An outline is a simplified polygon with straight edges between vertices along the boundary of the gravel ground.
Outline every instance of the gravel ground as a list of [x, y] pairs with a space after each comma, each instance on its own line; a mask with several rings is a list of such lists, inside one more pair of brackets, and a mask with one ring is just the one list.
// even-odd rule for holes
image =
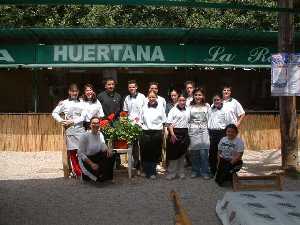
[[[191, 179], [167, 181], [162, 175], [156, 180], [149, 180], [139, 177], [134, 177], [131, 181], [127, 177], [126, 170], [115, 172], [115, 184], [108, 183], [97, 186], [82, 184], [79, 180], [62, 178], [61, 153], [55, 152], [22, 153], [17, 152], [0, 152], [0, 225], [13, 225], [17, 224], [27, 225], [31, 224], [38, 225], [64, 225], [68, 224], [75, 225], [127, 225], [131, 224], [148, 225], [168, 225], [174, 224], [174, 212], [173, 205], [169, 198], [169, 194], [171, 190], [177, 191], [181, 198], [182, 205], [188, 212], [193, 224], [219, 225], [220, 223], [215, 213], [215, 207], [217, 200], [222, 198], [226, 191], [231, 191], [230, 187], [220, 188], [211, 180], [207, 181], [202, 179]], [[244, 158], [246, 169], [253, 172], [257, 165], [275, 167], [280, 163], [280, 155], [275, 151], [267, 151], [261, 152], [247, 151]], [[300, 190], [300, 181], [285, 178], [284, 190]], [[187, 175], [191, 172], [187, 171]]]

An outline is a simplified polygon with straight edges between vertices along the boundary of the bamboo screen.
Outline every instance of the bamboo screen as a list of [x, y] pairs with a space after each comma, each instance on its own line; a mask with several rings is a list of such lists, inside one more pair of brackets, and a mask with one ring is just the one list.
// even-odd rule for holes
[[54, 121], [50, 114], [1, 114], [0, 117], [0, 150], [5, 151], [21, 151], [25, 152], [36, 151], [61, 151], [65, 146], [63, 137], [62, 133], [62, 129], [60, 125]]
[[[61, 126], [53, 120], [50, 114], [0, 114], [0, 151], [23, 151], [27, 152], [34, 151], [60, 151], [65, 148], [64, 140]], [[252, 115], [247, 115], [244, 120], [240, 129], [240, 135], [243, 139], [245, 141], [246, 149], [258, 150], [271, 149], [280, 149], [279, 115]]]

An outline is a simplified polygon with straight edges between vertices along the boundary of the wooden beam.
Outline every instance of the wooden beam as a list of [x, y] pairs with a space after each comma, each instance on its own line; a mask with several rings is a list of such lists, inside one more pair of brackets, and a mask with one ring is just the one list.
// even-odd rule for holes
[[[279, 97], [280, 116], [281, 145], [282, 161], [282, 165], [283, 169], [288, 170], [296, 170], [298, 161], [298, 148], [297, 125], [296, 102], [296, 96], [284, 96]], [[292, 53], [294, 52], [294, 15], [289, 13], [285, 13], [281, 12], [279, 15], [279, 25], [278, 48], [279, 52]], [[282, 7], [293, 8], [293, 0], [278, 0], [278, 7]]]

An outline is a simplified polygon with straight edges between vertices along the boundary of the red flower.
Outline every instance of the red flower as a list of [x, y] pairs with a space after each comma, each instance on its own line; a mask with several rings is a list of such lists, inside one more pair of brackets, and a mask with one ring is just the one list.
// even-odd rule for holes
[[100, 120], [100, 122], [99, 123], [101, 128], [105, 127], [109, 124], [109, 120]]
[[128, 113], [123, 111], [121, 112], [120, 113], [120, 117], [127, 117]]
[[115, 113], [111, 113], [108, 117], [107, 115], [107, 119], [110, 121], [113, 121], [115, 117]]

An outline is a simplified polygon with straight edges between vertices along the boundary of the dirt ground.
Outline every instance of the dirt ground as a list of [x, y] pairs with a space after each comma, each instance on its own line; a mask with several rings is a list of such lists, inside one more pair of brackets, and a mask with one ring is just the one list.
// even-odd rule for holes
[[[129, 181], [126, 170], [115, 172], [115, 184], [108, 183], [97, 186], [86, 184], [74, 179], [63, 179], [61, 152], [38, 152], [34, 153], [0, 152], [0, 225], [27, 225], [31, 224], [38, 225], [97, 225], [127, 225], [131, 224], [146, 225], [168, 225], [174, 224], [174, 209], [169, 197], [170, 190], [174, 190], [178, 192], [181, 198], [182, 206], [186, 209], [193, 224], [219, 225], [220, 223], [215, 213], [215, 208], [217, 200], [222, 198], [225, 192], [233, 190], [229, 187], [219, 188], [212, 180], [190, 179], [167, 181], [162, 174], [157, 180], [149, 180], [136, 176]], [[247, 150], [244, 156], [244, 168], [249, 173], [257, 173], [263, 170], [276, 170], [280, 164], [280, 152], [273, 150], [260, 152]], [[289, 191], [300, 190], [300, 180], [284, 178], [284, 190]], [[191, 174], [188, 169], [185, 174]]]

